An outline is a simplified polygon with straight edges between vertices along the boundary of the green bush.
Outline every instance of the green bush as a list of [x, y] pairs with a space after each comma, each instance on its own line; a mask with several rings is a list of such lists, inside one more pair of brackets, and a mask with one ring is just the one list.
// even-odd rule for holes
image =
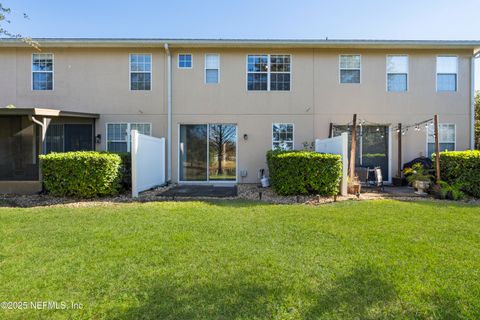
[[127, 152], [116, 152], [113, 154], [116, 154], [120, 156], [121, 160], [121, 173], [122, 171], [121, 188], [123, 190], [131, 190], [132, 183], [131, 168], [131, 153]]
[[339, 185], [342, 174], [342, 165], [340, 156], [331, 154], [323, 154], [311, 151], [269, 151], [267, 154], [267, 160], [271, 185], [278, 194], [286, 195], [316, 194], [328, 196], [339, 194]]
[[89, 198], [100, 196], [105, 196], [117, 194], [120, 189], [120, 182], [122, 177], [121, 168], [121, 160], [120, 156], [116, 154], [87, 151], [82, 151], [78, 152], [54, 153], [40, 156], [42, 173], [45, 189], [51, 194], [57, 196], [69, 196]]
[[475, 197], [480, 198], [480, 150], [471, 150], [469, 151], [450, 151], [440, 152], [440, 171], [441, 179], [450, 185], [455, 184], [460, 184], [463, 191]]

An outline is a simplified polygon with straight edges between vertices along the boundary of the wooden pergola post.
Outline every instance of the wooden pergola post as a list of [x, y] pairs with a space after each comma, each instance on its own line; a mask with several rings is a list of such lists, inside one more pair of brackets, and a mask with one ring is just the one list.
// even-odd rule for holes
[[402, 175], [402, 134], [402, 124], [400, 123], [398, 123], [398, 165], [397, 173], [398, 177], [401, 177]]
[[435, 151], [436, 157], [435, 155], [436, 173], [436, 180], [437, 184], [441, 179], [440, 174], [440, 158], [439, 151], [440, 153], [439, 142], [439, 127], [438, 116], [436, 113], [434, 116], [434, 124], [435, 144]]
[[349, 177], [351, 178], [355, 177], [355, 162], [356, 142], [356, 130], [357, 114], [354, 114], [353, 117], [352, 131], [351, 144], [350, 163], [349, 164]]

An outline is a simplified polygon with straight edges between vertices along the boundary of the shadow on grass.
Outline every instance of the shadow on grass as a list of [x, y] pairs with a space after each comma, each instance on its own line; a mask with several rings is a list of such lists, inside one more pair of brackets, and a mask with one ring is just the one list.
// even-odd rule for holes
[[[378, 318], [378, 314], [372, 316], [369, 312], [374, 307], [381, 312], [382, 308], [397, 297], [393, 285], [383, 280], [376, 269], [371, 267], [357, 268], [350, 274], [335, 281], [329, 289], [324, 290], [321, 286], [317, 292], [308, 289], [306, 284], [303, 288], [292, 288], [291, 283], [284, 283], [280, 279], [270, 282], [260, 282], [241, 275], [226, 279], [188, 286], [182, 281], [173, 281], [169, 279], [158, 283], [148, 290], [147, 298], [140, 306], [126, 310], [114, 309], [108, 314], [108, 318], [121, 319], [267, 319], [275, 318], [282, 319], [298, 318], [307, 319], [330, 318], [361, 319]], [[253, 279], [261, 279], [266, 278], [260, 276]]]
[[475, 203], [470, 203], [463, 201], [444, 200], [428, 198], [420, 198], [415, 200], [393, 199], [391, 200], [397, 202], [413, 204], [424, 207], [428, 207], [433, 208], [439, 207], [444, 208], [448, 206], [453, 207], [477, 208], [478, 208], [480, 213], [480, 206]]
[[364, 266], [356, 269], [350, 274], [337, 280], [330, 289], [318, 297], [314, 305], [309, 310], [306, 315], [305, 319], [315, 319], [322, 315], [326, 318], [334, 317], [344, 319], [375, 319], [379, 318], [379, 314], [372, 313], [372, 308], [380, 312], [389, 302], [393, 301], [397, 298], [397, 294], [393, 285], [382, 278], [378, 270], [369, 266]]

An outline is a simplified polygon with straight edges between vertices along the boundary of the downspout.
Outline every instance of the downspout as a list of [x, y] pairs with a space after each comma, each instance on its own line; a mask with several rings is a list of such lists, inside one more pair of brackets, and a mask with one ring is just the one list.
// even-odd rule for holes
[[[33, 122], [39, 125], [41, 129], [41, 133], [42, 145], [40, 154], [46, 154], [46, 135], [48, 127], [52, 119], [44, 117], [42, 122], [38, 120], [33, 116], [29, 116], [29, 119]], [[39, 172], [39, 181], [43, 181], [42, 176], [41, 166], [39, 164], [38, 174]], [[45, 191], [43, 182], [42, 183], [42, 193]]]
[[51, 120], [44, 117], [42, 122], [38, 120], [33, 116], [30, 116], [31, 121], [37, 124], [41, 127], [41, 131], [42, 147], [41, 154], [45, 154], [46, 152], [46, 135], [47, 129], [50, 121]]
[[167, 183], [171, 182], [172, 176], [172, 75], [171, 58], [171, 54], [169, 48], [168, 43], [165, 43], [164, 46], [167, 57]]
[[472, 55], [471, 60], [471, 108], [470, 113], [471, 117], [470, 122], [470, 149], [473, 150], [475, 149], [475, 59], [477, 59], [480, 55], [480, 51], [478, 51]]

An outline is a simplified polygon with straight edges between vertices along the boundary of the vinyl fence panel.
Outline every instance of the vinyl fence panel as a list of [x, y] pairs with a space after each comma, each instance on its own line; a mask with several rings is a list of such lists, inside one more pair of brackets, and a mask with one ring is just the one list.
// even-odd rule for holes
[[341, 135], [336, 137], [324, 139], [315, 139], [315, 151], [320, 153], [324, 153], [335, 154], [340, 155], [342, 159], [342, 178], [340, 190], [341, 195], [347, 195], [348, 169], [348, 133], [342, 133]]
[[156, 186], [162, 185], [166, 183], [165, 174], [165, 138], [158, 138], [145, 135], [139, 134], [137, 130], [132, 130], [132, 145], [131, 149], [132, 165], [132, 197], [138, 197], [138, 193], [152, 188]]

